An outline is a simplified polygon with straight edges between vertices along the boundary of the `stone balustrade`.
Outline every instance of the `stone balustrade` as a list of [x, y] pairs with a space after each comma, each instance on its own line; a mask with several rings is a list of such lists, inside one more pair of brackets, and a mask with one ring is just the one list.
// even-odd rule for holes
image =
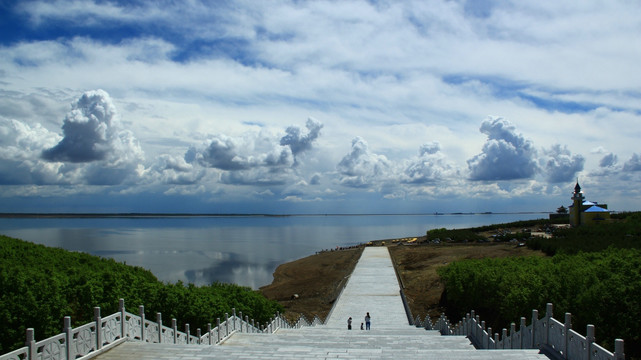
[[[135, 341], [153, 343], [208, 345], [220, 344], [236, 332], [251, 333], [272, 333], [281, 328], [296, 328], [323, 325], [323, 321], [317, 317], [310, 321], [302, 316], [292, 325], [278, 313], [266, 324], [258, 324], [233, 310], [231, 317], [226, 313], [224, 320], [218, 318], [214, 327], [209, 323], [203, 335], [198, 327], [195, 334], [191, 333], [190, 326], [186, 323], [184, 332], [178, 330], [176, 318], [171, 320], [171, 326], [164, 326], [161, 313], [157, 313], [155, 321], [146, 319], [143, 305], [139, 307], [137, 315], [127, 312], [124, 305], [124, 299], [120, 299], [118, 312], [105, 317], [101, 317], [100, 308], [94, 308], [94, 321], [75, 328], [71, 328], [71, 317], [65, 317], [63, 333], [40, 341], [35, 341], [33, 328], [27, 330], [26, 346], [9, 353], [0, 356], [0, 360], [33, 360], [37, 359], [66, 360], [90, 357], [98, 354], [125, 341]], [[545, 317], [539, 319], [538, 310], [533, 310], [531, 323], [527, 326], [526, 318], [522, 317], [518, 326], [512, 322], [510, 329], [502, 329], [500, 334], [487, 326], [474, 311], [468, 314], [454, 326], [443, 313], [434, 324], [428, 315], [422, 322], [418, 316], [414, 319], [408, 314], [411, 324], [430, 330], [437, 330], [443, 335], [455, 335], [466, 336], [478, 349], [538, 349], [554, 358], [574, 360], [621, 360], [625, 359], [623, 339], [616, 339], [614, 353], [608, 351], [595, 342], [595, 330], [593, 325], [587, 325], [587, 335], [583, 336], [572, 329], [571, 315], [567, 312], [563, 323], [553, 317], [553, 304], [547, 304]]]
[[429, 330], [438, 330], [444, 335], [466, 335], [476, 347], [482, 349], [539, 349], [558, 358], [573, 360], [621, 360], [625, 358], [624, 351], [624, 342], [620, 339], [615, 339], [615, 349], [614, 354], [599, 345], [595, 342], [595, 329], [593, 325], [587, 325], [587, 336], [581, 335], [572, 328], [570, 313], [566, 313], [563, 323], [553, 317], [553, 304], [547, 304], [545, 317], [539, 319], [538, 310], [533, 310], [531, 324], [526, 326], [526, 317], [521, 317], [519, 326], [512, 322], [510, 329], [502, 329], [501, 334], [495, 332], [482, 321], [473, 311], [467, 315], [454, 327], [443, 313], [434, 325], [428, 315], [422, 323], [418, 317], [414, 321], [417, 326], [424, 327]]
[[178, 330], [176, 318], [171, 320], [171, 326], [164, 326], [161, 313], [156, 313], [156, 322], [146, 319], [143, 306], [139, 307], [138, 315], [127, 312], [124, 305], [124, 299], [119, 299], [119, 312], [105, 317], [101, 316], [99, 307], [94, 308], [94, 321], [75, 328], [71, 328], [71, 317], [65, 317], [63, 333], [40, 341], [34, 340], [34, 330], [30, 328], [27, 332], [26, 346], [6, 354], [0, 356], [0, 360], [33, 360], [37, 359], [60, 360], [69, 360], [92, 356], [119, 344], [124, 341], [135, 341], [155, 343], [214, 345], [220, 343], [236, 332], [255, 333], [272, 333], [281, 328], [298, 328], [306, 326], [315, 326], [323, 323], [317, 316], [310, 322], [302, 316], [293, 326], [278, 313], [271, 321], [263, 325], [257, 323], [245, 316], [243, 320], [242, 312], [237, 315], [234, 308], [232, 315], [225, 314], [224, 320], [217, 318], [215, 328], [209, 323], [204, 335], [198, 327], [195, 335], [191, 333], [190, 326], [186, 323], [184, 332]]

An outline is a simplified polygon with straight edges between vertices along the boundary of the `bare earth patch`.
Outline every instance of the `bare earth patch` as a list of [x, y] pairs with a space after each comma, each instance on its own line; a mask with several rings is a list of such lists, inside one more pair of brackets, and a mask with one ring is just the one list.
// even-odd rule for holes
[[291, 321], [295, 321], [303, 314], [310, 322], [316, 315], [324, 321], [346, 281], [358, 261], [362, 252], [362, 248], [325, 252], [280, 265], [274, 272], [274, 282], [259, 289], [268, 298], [279, 302], [285, 309], [285, 317]]
[[[315, 315], [324, 320], [328, 314], [347, 278], [351, 273], [362, 253], [362, 248], [321, 253], [281, 265], [274, 271], [274, 282], [259, 289], [267, 298], [277, 301], [284, 306], [286, 319], [297, 320], [302, 314], [311, 321]], [[475, 244], [403, 245], [392, 245], [388, 247], [397, 271], [400, 275], [413, 316], [423, 318], [427, 313], [433, 318], [438, 317], [443, 310], [440, 306], [440, 301], [443, 290], [443, 286], [437, 273], [438, 268], [460, 259], [475, 259], [493, 257], [534, 256], [545, 256], [541, 252], [505, 243]]]
[[420, 316], [422, 320], [427, 314], [433, 319], [439, 316], [444, 310], [439, 303], [444, 290], [444, 286], [437, 273], [437, 269], [457, 260], [505, 257], [532, 256], [544, 256], [543, 252], [531, 250], [526, 247], [519, 247], [512, 244], [500, 243], [486, 243], [482, 244], [451, 244], [408, 246], [394, 246], [389, 248], [391, 256], [397, 271], [400, 275], [413, 317]]

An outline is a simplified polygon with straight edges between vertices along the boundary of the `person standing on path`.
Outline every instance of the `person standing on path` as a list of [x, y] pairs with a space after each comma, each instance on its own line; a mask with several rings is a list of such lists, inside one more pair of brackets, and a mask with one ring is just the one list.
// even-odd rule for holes
[[351, 330], [352, 328], [352, 317], [349, 317], [347, 321], [348, 325], [348, 330]]
[[368, 311], [365, 317], [365, 320], [366, 330], [370, 330], [370, 322], [371, 318], [369, 313]]

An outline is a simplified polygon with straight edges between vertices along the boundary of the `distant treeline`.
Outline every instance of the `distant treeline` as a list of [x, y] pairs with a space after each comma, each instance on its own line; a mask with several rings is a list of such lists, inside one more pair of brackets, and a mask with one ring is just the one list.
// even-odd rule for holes
[[488, 259], [459, 261], [440, 269], [439, 273], [445, 284], [443, 303], [447, 309], [447, 315], [455, 321], [474, 309], [495, 333], [509, 326], [512, 321], [518, 323], [521, 316], [527, 317], [529, 324], [532, 309], [538, 309], [543, 317], [547, 302], [554, 303], [554, 317], [563, 321], [566, 311], [572, 314], [573, 329], [585, 335], [587, 324], [595, 324], [597, 341], [606, 348], [612, 349], [616, 338], [624, 338], [626, 355], [632, 358], [641, 358], [641, 213], [620, 214], [616, 221], [590, 226], [556, 230], [551, 239], [534, 238], [527, 241], [528, 245], [534, 249], [541, 249], [552, 256]]
[[155, 320], [155, 313], [161, 312], [169, 325], [170, 318], [177, 318], [181, 331], [188, 322], [192, 329], [206, 329], [206, 323], [215, 323], [215, 318], [222, 318], [234, 308], [261, 323], [265, 323], [278, 311], [282, 311], [282, 306], [247, 287], [220, 283], [197, 287], [192, 284], [169, 284], [160, 282], [151, 272], [140, 267], [132, 267], [115, 261], [86, 254], [47, 247], [0, 235], [0, 325], [0, 355], [24, 345], [26, 328], [35, 328], [36, 339], [40, 340], [61, 333], [64, 316], [72, 316], [72, 327], [90, 322], [93, 317], [93, 307], [100, 306], [102, 317], [118, 311], [118, 299], [124, 298], [127, 311], [137, 314], [139, 305], [144, 305], [146, 316]]

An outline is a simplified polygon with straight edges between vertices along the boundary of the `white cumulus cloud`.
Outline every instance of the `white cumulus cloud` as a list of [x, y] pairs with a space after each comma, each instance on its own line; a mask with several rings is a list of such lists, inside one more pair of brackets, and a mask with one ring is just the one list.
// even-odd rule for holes
[[516, 128], [508, 121], [500, 117], [487, 117], [481, 124], [480, 131], [487, 135], [488, 139], [484, 145], [481, 154], [476, 155], [467, 161], [470, 172], [470, 179], [490, 181], [504, 180], [525, 179], [533, 177], [538, 169], [535, 159], [536, 151], [531, 141], [526, 139], [520, 134], [516, 132]]

